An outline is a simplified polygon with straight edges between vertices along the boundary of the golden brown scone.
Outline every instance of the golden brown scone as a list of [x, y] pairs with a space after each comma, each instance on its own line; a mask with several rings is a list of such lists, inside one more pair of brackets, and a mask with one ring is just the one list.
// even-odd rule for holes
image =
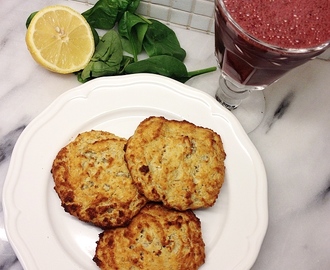
[[108, 132], [94, 130], [79, 134], [76, 139], [60, 150], [53, 163], [52, 172], [55, 184], [55, 189], [61, 201], [65, 211], [85, 222], [89, 222], [101, 228], [107, 228], [126, 225], [141, 209], [146, 203], [146, 198], [138, 192], [136, 188], [132, 183], [132, 179], [128, 170], [124, 157], [124, 147], [127, 140]]
[[140, 192], [146, 196], [150, 201], [159, 201], [163, 202], [165, 206], [179, 210], [193, 209], [209, 207], [213, 205], [217, 198], [224, 180], [225, 167], [224, 164], [225, 154], [220, 136], [215, 132], [210, 129], [197, 126], [187, 121], [182, 121], [168, 120], [162, 117], [149, 117], [140, 123], [133, 136], [129, 138], [126, 148], [125, 158], [134, 183]]
[[202, 238], [201, 227], [200, 221], [191, 210], [182, 212], [166, 208], [160, 204], [148, 203], [127, 227], [107, 230], [101, 233], [97, 246], [95, 255], [93, 259], [102, 270], [142, 270], [194, 270], [199, 268], [205, 261], [205, 245]]

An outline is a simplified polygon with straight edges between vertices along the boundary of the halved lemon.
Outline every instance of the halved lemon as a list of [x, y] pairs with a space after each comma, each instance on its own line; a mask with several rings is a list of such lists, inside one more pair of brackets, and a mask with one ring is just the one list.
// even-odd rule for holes
[[86, 67], [90, 60], [94, 52], [95, 48], [92, 30], [88, 23], [82, 15], [76, 11], [66, 6], [56, 5], [46, 7], [37, 12], [31, 21], [26, 34], [26, 44], [34, 60], [42, 66], [54, 72], [64, 74], [72, 73], [80, 70]]

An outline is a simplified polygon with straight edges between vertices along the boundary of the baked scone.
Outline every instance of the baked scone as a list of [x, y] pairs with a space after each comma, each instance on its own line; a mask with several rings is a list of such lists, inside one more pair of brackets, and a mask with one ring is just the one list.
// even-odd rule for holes
[[91, 223], [103, 229], [114, 227], [127, 225], [130, 221], [141, 209], [147, 202], [146, 198], [138, 192], [136, 188], [132, 183], [132, 179], [128, 170], [124, 157], [124, 147], [127, 140], [119, 137], [109, 132], [92, 130], [78, 135], [74, 140], [60, 150], [53, 163], [52, 170], [53, 177], [55, 184], [55, 189], [61, 201], [62, 205], [67, 212], [83, 221]]
[[133, 135], [128, 139], [125, 152], [125, 158], [134, 183], [140, 192], [146, 196], [150, 201], [162, 202], [165, 206], [179, 210], [194, 209], [209, 207], [214, 205], [224, 181], [225, 168], [224, 161], [226, 156], [220, 136], [212, 130], [204, 127], [197, 126], [192, 123], [185, 121], [168, 120], [163, 117], [155, 117], [153, 116], [146, 119], [139, 124]]
[[95, 255], [93, 259], [102, 270], [141, 270], [194, 270], [199, 268], [205, 261], [205, 245], [202, 238], [201, 227], [200, 221], [190, 209], [182, 212], [166, 208], [162, 205], [153, 203], [148, 203], [141, 211], [138, 215], [134, 217], [128, 227], [124, 227], [107, 230], [101, 233], [97, 245]]

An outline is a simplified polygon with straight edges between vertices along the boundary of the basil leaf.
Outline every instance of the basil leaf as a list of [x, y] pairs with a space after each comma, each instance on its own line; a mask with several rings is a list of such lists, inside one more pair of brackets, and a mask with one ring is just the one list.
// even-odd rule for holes
[[174, 31], [168, 27], [164, 24], [156, 20], [151, 19], [149, 20], [153, 23], [149, 25], [149, 26], [144, 38], [143, 45], [144, 50], [146, 51], [149, 57], [159, 55], [169, 55], [177, 58], [182, 61], [186, 58], [186, 51], [181, 47], [179, 42]]

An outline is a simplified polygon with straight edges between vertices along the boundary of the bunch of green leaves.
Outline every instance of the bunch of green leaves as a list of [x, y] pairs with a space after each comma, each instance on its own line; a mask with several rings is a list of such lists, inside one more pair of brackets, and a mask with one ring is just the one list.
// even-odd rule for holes
[[138, 73], [151, 73], [158, 74], [172, 78], [182, 82], [184, 82], [195, 76], [216, 70], [216, 67], [214, 67], [188, 72], [186, 67], [183, 62], [186, 56], [186, 51], [181, 47], [176, 35], [175, 32], [164, 24], [156, 20], [150, 19], [147, 21], [149, 22], [147, 30], [142, 41], [142, 45], [149, 58], [131, 63], [125, 67], [125, 73], [129, 74]]
[[[135, 14], [127, 10], [118, 22], [118, 33], [120, 37], [123, 52], [129, 53], [133, 57], [124, 56], [120, 64], [117, 74], [114, 74], [112, 70], [102, 73], [92, 71], [93, 65], [88, 65], [82, 73], [84, 76], [77, 76], [81, 83], [97, 77], [97, 73], [101, 76], [112, 75], [118, 75], [140, 73], [151, 73], [163, 75], [177, 80], [181, 82], [185, 82], [195, 76], [210, 72], [215, 71], [217, 67], [212, 67], [204, 69], [188, 72], [184, 62], [186, 56], [186, 52], [181, 46], [174, 31], [159, 21], [152, 19], [147, 19], [140, 15]], [[146, 52], [148, 58], [141, 60], [137, 59], [142, 50]], [[111, 42], [109, 39], [107, 42], [108, 46], [119, 46], [119, 42]], [[99, 55], [100, 45], [96, 49], [95, 54]], [[102, 47], [106, 46], [104, 42]], [[119, 61], [115, 62], [117, 66]]]
[[[184, 62], [186, 56], [186, 52], [181, 46], [174, 31], [159, 21], [152, 19], [148, 19], [135, 13], [141, 0], [99, 0], [94, 6], [82, 14], [90, 25], [93, 33], [95, 45], [95, 52], [89, 64], [82, 70], [76, 73], [78, 80], [83, 83], [94, 78], [105, 76], [120, 75], [136, 73], [150, 73], [159, 74], [165, 76], [184, 82], [195, 76], [216, 70], [216, 66], [204, 69], [188, 72]], [[108, 30], [108, 32], [100, 38], [95, 28], [98, 29]], [[139, 61], [138, 57], [144, 50], [148, 58]], [[28, 17], [26, 24], [27, 28], [36, 11]], [[118, 30], [113, 30], [116, 25]]]

